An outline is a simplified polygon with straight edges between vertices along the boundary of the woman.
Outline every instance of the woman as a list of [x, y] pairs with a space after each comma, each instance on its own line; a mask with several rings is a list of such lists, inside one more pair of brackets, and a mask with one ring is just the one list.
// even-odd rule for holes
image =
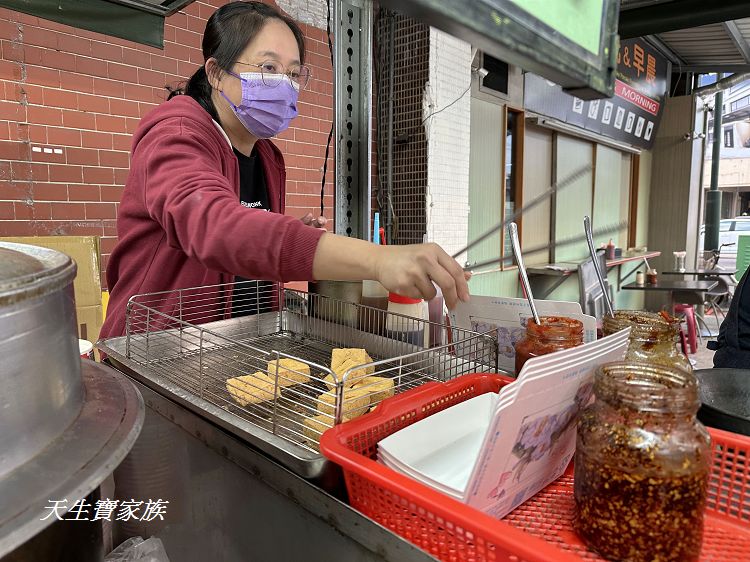
[[304, 64], [305, 49], [303, 35], [294, 21], [261, 2], [232, 2], [219, 8], [208, 20], [202, 46], [205, 63], [188, 81], [183, 95], [173, 96], [143, 119], [134, 135], [130, 170], [118, 216], [118, 243], [112, 253], [107, 269], [110, 300], [101, 338], [125, 334], [126, 303], [132, 295], [231, 282], [235, 277], [279, 281], [376, 279], [391, 291], [414, 297], [432, 298], [435, 294], [433, 281], [440, 286], [449, 308], [470, 296], [461, 266], [436, 245], [380, 246], [322, 231], [326, 219], [308, 216], [300, 220], [284, 216], [285, 174], [283, 156], [268, 139], [285, 130], [297, 113], [296, 102], [310, 75]]

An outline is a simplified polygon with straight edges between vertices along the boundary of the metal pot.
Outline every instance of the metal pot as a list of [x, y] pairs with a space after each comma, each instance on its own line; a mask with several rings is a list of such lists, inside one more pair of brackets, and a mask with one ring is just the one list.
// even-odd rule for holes
[[740, 369], [719, 368], [698, 370], [694, 371], [699, 382], [699, 389], [702, 405], [697, 416], [704, 425], [750, 436], [750, 370]]
[[68, 256], [56, 251], [24, 245], [5, 243], [0, 246], [0, 355], [3, 359], [0, 374], [0, 476], [4, 476], [36, 455], [63, 432], [79, 414], [84, 398], [76, 326], [76, 313], [73, 289], [76, 265]]
[[[48, 516], [49, 501], [64, 501], [63, 512], [94, 491], [121, 461], [132, 446], [143, 424], [144, 406], [140, 394], [123, 375], [90, 360], [80, 360], [73, 283], [76, 271], [75, 263], [66, 255], [53, 250], [26, 245], [0, 242], [0, 415], [0, 559], [9, 554], [11, 560], [40, 559], [31, 552], [51, 552], [45, 543], [53, 541], [60, 556], [43, 558], [50, 561], [67, 560], [62, 553], [76, 552], [76, 560], [102, 559], [101, 535], [81, 538], [80, 533], [44, 531], [57, 520]], [[91, 558], [78, 549], [84, 542]]]
[[359, 321], [359, 311], [357, 305], [361, 304], [362, 294], [362, 281], [316, 281], [309, 284], [310, 299], [309, 304], [310, 315], [332, 322], [349, 326], [356, 327]]

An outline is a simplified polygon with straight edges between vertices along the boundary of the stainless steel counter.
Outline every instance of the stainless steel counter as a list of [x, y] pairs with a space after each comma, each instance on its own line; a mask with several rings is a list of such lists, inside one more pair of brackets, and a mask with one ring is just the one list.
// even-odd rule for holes
[[125, 523], [117, 530], [120, 540], [134, 534], [158, 536], [162, 539], [172, 562], [307, 561], [377, 561], [422, 562], [433, 558], [352, 509], [340, 500], [299, 477], [230, 434], [136, 381], [147, 406], [146, 420], [142, 434], [128, 457], [115, 473], [117, 497], [140, 500], [163, 499], [170, 501], [164, 521]]

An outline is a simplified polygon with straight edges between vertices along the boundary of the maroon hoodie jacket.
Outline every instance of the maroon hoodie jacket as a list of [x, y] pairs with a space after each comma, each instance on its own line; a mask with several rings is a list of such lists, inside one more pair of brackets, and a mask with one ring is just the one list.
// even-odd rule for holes
[[239, 203], [239, 166], [228, 137], [196, 101], [182, 94], [159, 106], [142, 120], [133, 138], [130, 170], [119, 209], [117, 226], [119, 239], [107, 265], [107, 281], [110, 293], [107, 315], [99, 337], [106, 338], [124, 335], [127, 304], [132, 295], [229, 282], [237, 275], [247, 278], [278, 281], [311, 280], [313, 258], [322, 231], [305, 225], [297, 218], [284, 216], [285, 168], [282, 154], [270, 141], [260, 140], [256, 144], [265, 175], [272, 212], [247, 208]]

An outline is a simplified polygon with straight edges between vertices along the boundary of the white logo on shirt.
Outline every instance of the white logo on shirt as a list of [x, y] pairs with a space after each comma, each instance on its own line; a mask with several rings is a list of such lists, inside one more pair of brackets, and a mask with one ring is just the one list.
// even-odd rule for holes
[[241, 205], [242, 205], [248, 208], [258, 208], [262, 207], [262, 202], [260, 201], [253, 202], [249, 203], [248, 202], [240, 201]]

